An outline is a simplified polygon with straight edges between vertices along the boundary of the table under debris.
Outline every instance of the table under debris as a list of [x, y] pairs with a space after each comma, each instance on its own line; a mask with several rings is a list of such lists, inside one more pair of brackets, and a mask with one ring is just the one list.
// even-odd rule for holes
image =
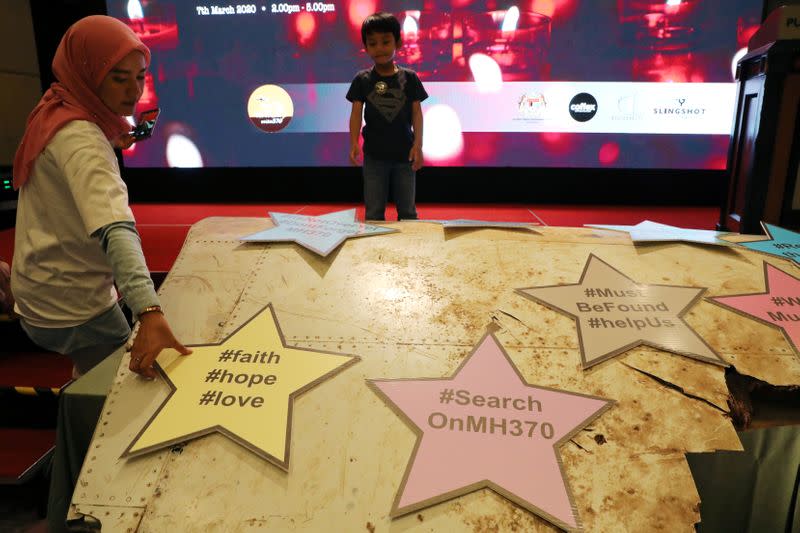
[[[634, 246], [626, 233], [586, 228], [450, 229], [424, 222], [387, 223], [400, 232], [348, 241], [325, 258], [294, 244], [244, 244], [237, 238], [272, 226], [268, 219], [218, 217], [195, 223], [159, 294], [175, 335], [185, 344], [218, 343], [268, 304], [272, 304], [287, 345], [360, 356], [361, 361], [299, 397], [294, 404], [288, 473], [220, 434], [210, 435], [134, 459], [120, 456], [169, 394], [164, 381], [148, 382], [129, 372], [124, 357], [104, 407], [72, 499], [70, 517], [100, 522], [104, 531], [388, 531], [549, 531], [557, 528], [487, 488], [394, 519], [389, 514], [417, 437], [366, 384], [366, 379], [449, 377], [488, 330], [493, 332], [528, 383], [612, 399], [618, 403], [558, 450], [581, 522], [587, 531], [689, 531], [700, 520], [698, 495], [684, 453], [742, 449], [730, 416], [726, 368], [642, 345], [584, 371], [574, 319], [513, 292], [516, 288], [577, 283], [591, 253], [639, 283], [707, 287], [706, 297], [764, 291], [764, 260], [790, 273], [797, 269], [787, 261], [738, 248], [677, 243]], [[800, 359], [779, 331], [701, 299], [683, 318], [738, 374], [778, 387], [800, 386]]]

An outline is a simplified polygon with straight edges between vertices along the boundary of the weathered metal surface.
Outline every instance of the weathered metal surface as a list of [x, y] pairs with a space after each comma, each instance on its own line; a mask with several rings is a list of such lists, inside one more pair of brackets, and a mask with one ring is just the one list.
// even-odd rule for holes
[[[583, 372], [574, 320], [513, 293], [514, 288], [577, 282], [591, 252], [638, 282], [708, 287], [706, 296], [763, 290], [762, 259], [790, 268], [789, 263], [744, 250], [684, 244], [633, 246], [626, 235], [594, 229], [537, 228], [537, 232], [489, 229], [452, 231], [427, 223], [392, 223], [402, 232], [348, 241], [325, 259], [291, 244], [243, 245], [235, 237], [270, 227], [267, 219], [211, 218], [195, 224], [160, 294], [177, 338], [186, 344], [218, 342], [265, 305], [272, 302], [288, 345], [360, 355], [363, 361], [296, 400], [288, 474], [220, 435], [199, 438], [176, 451], [122, 461], [118, 457], [166, 395], [167, 385], [132, 377], [124, 360], [103, 413], [73, 499], [73, 512], [111, 504], [144, 511], [137, 531], [254, 531], [258, 530], [425, 531], [553, 530], [552, 526], [486, 489], [393, 521], [388, 516], [416, 437], [364, 383], [366, 378], [449, 377], [490, 326], [528, 383], [616, 399], [618, 404], [560, 450], [583, 526], [589, 531], [690, 530], [699, 519], [697, 494], [683, 452], [741, 449], [729, 417], [723, 368], [642, 346]], [[737, 371], [774, 384], [800, 384], [800, 360], [778, 332], [701, 300], [684, 318]]]

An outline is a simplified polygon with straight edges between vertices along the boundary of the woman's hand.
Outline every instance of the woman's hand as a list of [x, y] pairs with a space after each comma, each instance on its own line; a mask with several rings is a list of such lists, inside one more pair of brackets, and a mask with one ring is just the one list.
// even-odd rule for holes
[[187, 355], [193, 352], [176, 340], [162, 312], [149, 312], [141, 315], [137, 333], [132, 345], [129, 369], [147, 378], [153, 379], [157, 375], [152, 365], [162, 350], [166, 348], [173, 348], [183, 355]]

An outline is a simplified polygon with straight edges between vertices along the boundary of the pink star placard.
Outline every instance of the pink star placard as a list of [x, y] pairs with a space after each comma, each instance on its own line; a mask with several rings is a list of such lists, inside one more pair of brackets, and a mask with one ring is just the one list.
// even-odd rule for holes
[[800, 355], [798, 347], [800, 339], [800, 280], [764, 261], [765, 292], [714, 297], [707, 298], [707, 300], [781, 330], [796, 354]]
[[385, 379], [368, 380], [368, 384], [416, 433], [417, 441], [390, 513], [396, 517], [484, 488], [489, 488], [520, 506], [560, 527], [571, 530], [580, 528], [573, 497], [565, 479], [558, 448], [614, 404], [611, 400], [528, 384], [493, 334], [487, 333], [451, 378]]

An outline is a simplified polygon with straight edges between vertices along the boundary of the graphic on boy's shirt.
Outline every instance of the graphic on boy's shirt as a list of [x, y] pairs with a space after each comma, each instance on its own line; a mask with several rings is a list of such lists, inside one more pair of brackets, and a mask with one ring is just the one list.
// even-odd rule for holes
[[284, 129], [289, 123], [293, 116], [294, 106], [290, 95], [282, 88], [276, 85], [263, 85], [254, 90], [251, 94], [247, 106], [248, 115], [253, 125], [263, 131], [271, 133]]
[[368, 100], [389, 123], [393, 122], [406, 103], [407, 99], [405, 92], [400, 88], [389, 88], [387, 83], [383, 81], [378, 81], [375, 85], [373, 90], [367, 97]]

